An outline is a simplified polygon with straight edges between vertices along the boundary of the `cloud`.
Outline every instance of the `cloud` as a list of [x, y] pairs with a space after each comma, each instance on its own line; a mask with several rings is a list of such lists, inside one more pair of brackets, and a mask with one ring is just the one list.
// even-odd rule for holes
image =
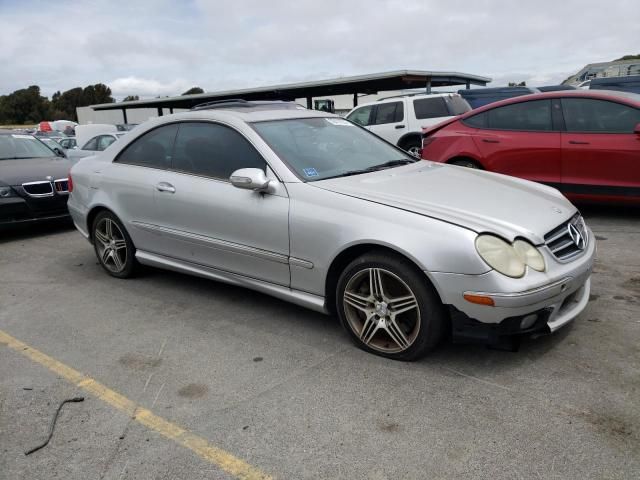
[[190, 88], [191, 84], [187, 81], [183, 79], [177, 79], [167, 83], [164, 83], [156, 80], [140, 78], [131, 76], [131, 77], [118, 78], [106, 83], [110, 86], [114, 96], [119, 97], [124, 97], [130, 95], [138, 95], [142, 97], [169, 96], [179, 94]]
[[31, 0], [11, 2], [0, 0], [0, 62], [4, 69], [0, 79], [0, 95], [33, 83], [41, 86], [44, 94], [99, 82], [108, 83], [117, 96], [136, 94], [143, 96], [173, 95], [195, 85], [211, 91], [397, 69], [452, 70], [495, 77], [495, 85], [524, 80], [532, 84], [557, 83], [589, 62], [610, 60], [639, 50], [635, 0], [619, 0], [601, 8], [601, 2], [585, 0], [539, 0], [534, 6], [516, 2], [449, 0], [349, 0], [298, 0], [294, 2], [254, 0], [215, 1], [209, 0], [92, 0], [84, 2]]

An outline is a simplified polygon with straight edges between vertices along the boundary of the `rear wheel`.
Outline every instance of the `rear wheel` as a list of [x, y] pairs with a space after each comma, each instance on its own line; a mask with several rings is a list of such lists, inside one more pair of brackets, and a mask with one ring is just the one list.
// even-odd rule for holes
[[448, 163], [452, 165], [462, 166], [465, 167], [475, 169], [481, 169], [481, 167], [476, 161], [469, 159], [456, 159], [449, 162]]
[[362, 349], [383, 356], [395, 359], [411, 361], [420, 358], [437, 345], [441, 339], [445, 323], [445, 311], [436, 293], [424, 275], [405, 259], [399, 256], [379, 253], [370, 253], [362, 256], [353, 261], [343, 272], [338, 282], [336, 295], [337, 301], [337, 309], [341, 322], [355, 343]]
[[113, 214], [107, 211], [103, 211], [97, 215], [93, 223], [92, 232], [95, 252], [102, 267], [111, 275], [118, 278], [126, 278], [133, 275], [137, 263], [135, 257], [135, 248], [128, 234], [119, 219]]

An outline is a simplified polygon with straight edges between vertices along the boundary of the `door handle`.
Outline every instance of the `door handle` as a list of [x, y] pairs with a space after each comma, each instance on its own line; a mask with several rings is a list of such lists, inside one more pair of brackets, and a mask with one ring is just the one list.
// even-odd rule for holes
[[482, 141], [486, 143], [500, 143], [500, 141], [495, 139], [491, 139], [483, 138]]
[[156, 185], [156, 189], [161, 192], [175, 193], [176, 191], [175, 187], [169, 183], [167, 182], [161, 182]]
[[405, 125], [397, 125], [396, 124], [395, 129], [400, 129], [405, 128]]
[[590, 142], [584, 141], [571, 140], [567, 143], [575, 145], [586, 145], [590, 144]]

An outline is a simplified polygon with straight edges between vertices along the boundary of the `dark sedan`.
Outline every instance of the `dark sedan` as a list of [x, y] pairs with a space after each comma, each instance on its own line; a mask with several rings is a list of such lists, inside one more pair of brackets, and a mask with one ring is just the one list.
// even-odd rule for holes
[[69, 186], [68, 181], [68, 174], [71, 164], [67, 159], [58, 157], [46, 146], [33, 136], [6, 131], [0, 131], [0, 228], [10, 225], [44, 220], [63, 219], [68, 217], [67, 202]]

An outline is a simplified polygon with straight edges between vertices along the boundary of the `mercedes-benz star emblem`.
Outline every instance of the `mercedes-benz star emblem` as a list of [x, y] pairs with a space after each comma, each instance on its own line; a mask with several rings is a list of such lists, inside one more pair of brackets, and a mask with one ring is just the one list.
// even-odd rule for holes
[[568, 232], [572, 240], [576, 246], [580, 250], [584, 250], [585, 246], [585, 240], [582, 234], [575, 225], [569, 223], [568, 228]]

